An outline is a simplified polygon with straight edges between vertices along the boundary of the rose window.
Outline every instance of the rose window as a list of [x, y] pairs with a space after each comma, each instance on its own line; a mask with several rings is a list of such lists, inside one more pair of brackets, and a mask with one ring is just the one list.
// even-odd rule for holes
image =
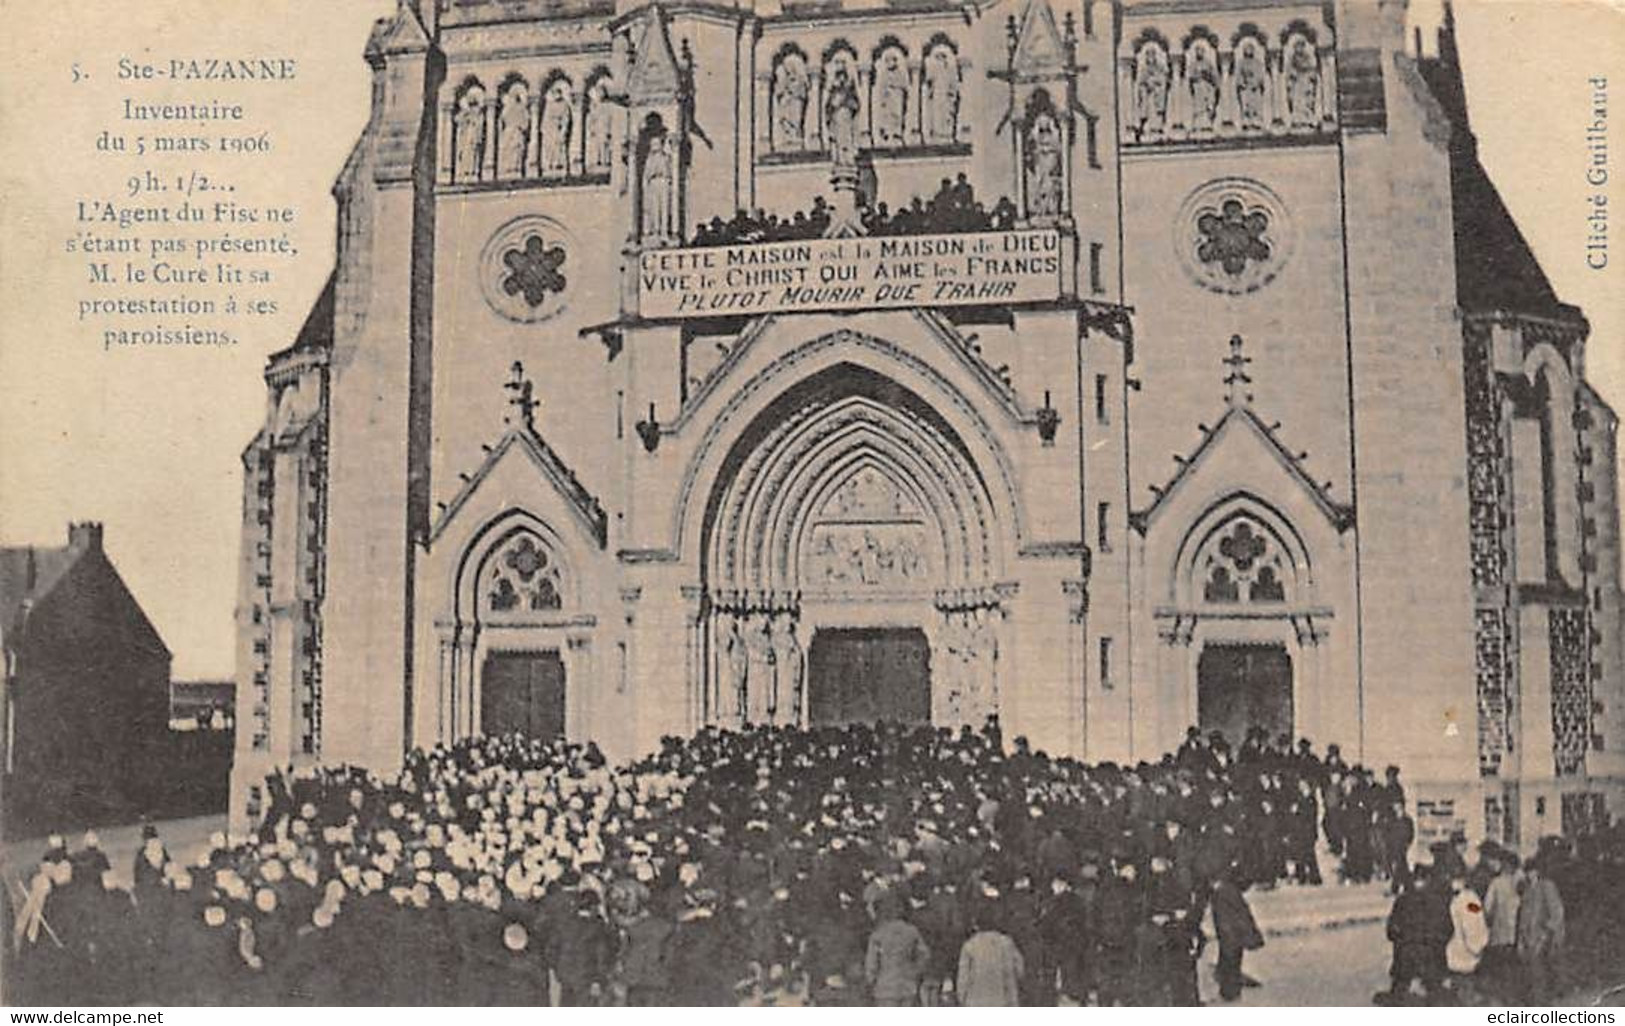
[[532, 234], [525, 239], [522, 247], [509, 248], [504, 253], [502, 259], [509, 272], [502, 284], [503, 291], [511, 296], [520, 295], [533, 308], [540, 307], [550, 295], [562, 292], [568, 282], [561, 270], [565, 262], [566, 252], [562, 246], [546, 244], [540, 235]]
[[1174, 220], [1174, 241], [1178, 257], [1188, 275], [1200, 286], [1227, 295], [1243, 295], [1266, 286], [1280, 274], [1292, 252], [1295, 235], [1289, 211], [1269, 187], [1250, 179], [1224, 178], [1207, 183], [1188, 197]]
[[1267, 262], [1273, 251], [1264, 237], [1269, 225], [1268, 215], [1261, 211], [1247, 212], [1239, 200], [1229, 199], [1224, 202], [1219, 212], [1199, 216], [1197, 228], [1204, 240], [1198, 245], [1198, 258], [1206, 265], [1218, 264], [1231, 277], [1241, 276], [1250, 261]]
[[507, 223], [490, 238], [483, 249], [478, 267], [480, 286], [486, 300], [499, 315], [516, 322], [533, 323], [556, 316], [567, 307], [571, 283], [566, 272], [575, 243], [570, 233], [558, 221], [539, 215], [526, 215]]

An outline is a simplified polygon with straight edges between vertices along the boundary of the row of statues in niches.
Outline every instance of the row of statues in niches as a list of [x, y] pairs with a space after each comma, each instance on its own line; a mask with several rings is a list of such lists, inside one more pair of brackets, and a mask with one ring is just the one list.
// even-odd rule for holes
[[564, 72], [554, 72], [542, 78], [539, 86], [518, 73], [509, 74], [492, 90], [477, 75], [465, 78], [441, 108], [441, 180], [458, 183], [532, 179], [608, 178], [614, 161], [616, 144], [615, 117], [624, 115], [624, 108], [613, 101], [614, 91], [607, 69], [599, 68], [587, 77], [582, 88]]
[[1123, 92], [1126, 99], [1122, 138], [1127, 145], [1234, 135], [1318, 132], [1332, 127], [1337, 119], [1333, 53], [1318, 46], [1311, 28], [1294, 22], [1273, 46], [1264, 33], [1246, 27], [1223, 46], [1220, 37], [1200, 28], [1192, 31], [1177, 48], [1154, 29], [1141, 33], [1130, 55], [1119, 60]]
[[770, 154], [793, 155], [839, 150], [848, 124], [853, 147], [896, 149], [914, 146], [951, 146], [964, 142], [969, 128], [962, 116], [962, 93], [966, 70], [954, 41], [939, 33], [913, 53], [904, 43], [889, 35], [863, 59], [854, 45], [841, 38], [812, 53], [794, 41], [780, 44], [767, 69], [758, 74], [757, 94], [759, 149]]
[[[706, 616], [713, 657], [705, 703], [707, 721], [723, 725], [805, 725], [808, 721], [808, 647], [817, 631], [803, 621], [800, 611], [789, 609], [720, 608]], [[932, 626], [930, 667], [934, 722], [978, 724], [999, 710], [1002, 607], [994, 603], [936, 610]]]
[[[855, 158], [856, 150], [955, 145], [965, 142], [968, 129], [961, 112], [963, 68], [955, 43], [939, 34], [916, 56], [890, 36], [865, 62], [851, 44], [837, 40], [816, 60], [795, 43], [785, 43], [759, 78], [757, 93], [760, 154], [826, 154]], [[628, 106], [607, 69], [599, 67], [579, 81], [558, 69], [535, 78], [513, 70], [492, 86], [478, 75], [468, 75], [455, 85], [441, 105], [441, 181], [463, 184], [504, 181], [608, 178], [617, 151], [616, 119], [625, 117]]]

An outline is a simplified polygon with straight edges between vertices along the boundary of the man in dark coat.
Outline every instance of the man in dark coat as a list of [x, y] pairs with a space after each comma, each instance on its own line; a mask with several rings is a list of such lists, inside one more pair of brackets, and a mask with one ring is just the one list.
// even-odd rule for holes
[[1415, 836], [1415, 824], [1406, 812], [1403, 802], [1399, 800], [1385, 807], [1378, 821], [1382, 836], [1382, 850], [1387, 861], [1386, 869], [1396, 895], [1409, 878], [1409, 850]]
[[1135, 1004], [1139, 997], [1139, 974], [1136, 962], [1136, 933], [1144, 917], [1144, 900], [1142, 891], [1136, 883], [1137, 869], [1132, 860], [1119, 864], [1117, 874], [1101, 887], [1097, 917], [1099, 944], [1099, 993], [1101, 1006]]
[[675, 925], [664, 910], [643, 907], [623, 926], [624, 942], [622, 946], [622, 980], [627, 990], [626, 1005], [634, 1007], [654, 1007], [669, 1004], [671, 948]]
[[731, 954], [732, 941], [728, 922], [718, 915], [716, 894], [703, 890], [694, 895], [692, 904], [680, 916], [672, 937], [670, 971], [672, 1004], [681, 1007], [725, 1007], [738, 1004], [734, 989], [739, 977], [737, 959]]
[[1219, 947], [1217, 975], [1222, 1000], [1228, 1002], [1237, 999], [1244, 984], [1242, 964], [1245, 951], [1263, 947], [1264, 940], [1242, 891], [1236, 882], [1234, 873], [1226, 872], [1213, 885], [1211, 898], [1213, 919]]
[[616, 945], [614, 933], [600, 914], [600, 903], [596, 893], [588, 891], [577, 895], [575, 912], [552, 937], [551, 959], [560, 985], [560, 1004], [564, 1007], [583, 1007], [597, 1004], [603, 997], [615, 957]]
[[1086, 894], [1074, 887], [1072, 874], [1062, 871], [1052, 876], [1051, 893], [1040, 915], [1038, 929], [1045, 950], [1051, 954], [1060, 980], [1059, 992], [1081, 1005], [1085, 1002], [1092, 987], [1090, 978], [1097, 940], [1094, 920], [1096, 885], [1092, 879], [1085, 883]]
[[1417, 872], [1395, 900], [1387, 925], [1387, 936], [1393, 946], [1390, 990], [1373, 998], [1378, 1004], [1401, 1004], [1409, 999], [1413, 982], [1420, 981], [1429, 997], [1435, 997], [1440, 993], [1447, 969], [1446, 948], [1454, 931], [1448, 905], [1449, 891], [1445, 886], [1436, 886], [1429, 872]]

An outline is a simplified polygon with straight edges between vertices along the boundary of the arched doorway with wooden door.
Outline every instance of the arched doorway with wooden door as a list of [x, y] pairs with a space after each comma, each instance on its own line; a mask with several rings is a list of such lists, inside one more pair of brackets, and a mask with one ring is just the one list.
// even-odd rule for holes
[[547, 740], [572, 736], [588, 726], [591, 669], [591, 635], [595, 619], [581, 610], [579, 578], [564, 542], [546, 521], [524, 509], [509, 509], [490, 521], [468, 542], [458, 569], [455, 618], [441, 625], [442, 737], [519, 734]]
[[1158, 713], [1161, 738], [1170, 747], [1188, 726], [1223, 734], [1237, 747], [1251, 731], [1263, 731], [1271, 740], [1315, 731], [1324, 718], [1322, 689], [1324, 645], [1333, 610], [1317, 601], [1314, 569], [1300, 531], [1278, 508], [1247, 492], [1234, 492], [1211, 505], [1188, 530], [1176, 566], [1172, 604], [1158, 608]]
[[839, 723], [893, 720], [915, 723], [978, 724], [999, 708], [998, 648], [1004, 598], [996, 586], [1006, 540], [1000, 534], [1002, 508], [965, 440], [933, 405], [895, 379], [862, 365], [841, 363], [799, 380], [758, 414], [733, 443], [709, 501], [703, 544], [706, 601], [703, 711], [713, 723]]
[[1261, 729], [1272, 739], [1283, 734], [1292, 735], [1294, 728], [1292, 659], [1284, 644], [1276, 642], [1252, 643], [1215, 642], [1204, 645], [1198, 658], [1197, 679], [1197, 724], [1205, 735], [1216, 731], [1224, 734], [1232, 746], [1239, 746], [1250, 730]]

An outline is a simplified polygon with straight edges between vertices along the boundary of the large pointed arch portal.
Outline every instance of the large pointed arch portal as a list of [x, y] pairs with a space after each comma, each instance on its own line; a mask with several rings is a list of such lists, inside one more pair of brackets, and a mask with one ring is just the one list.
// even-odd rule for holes
[[995, 503], [968, 446], [942, 416], [917, 394], [875, 370], [842, 363], [800, 381], [758, 414], [731, 448], [709, 497], [702, 535], [704, 588], [708, 600], [702, 707], [709, 723], [808, 723], [894, 715], [950, 723], [976, 723], [998, 707], [997, 652], [1002, 609], [995, 589], [1002, 549]]

